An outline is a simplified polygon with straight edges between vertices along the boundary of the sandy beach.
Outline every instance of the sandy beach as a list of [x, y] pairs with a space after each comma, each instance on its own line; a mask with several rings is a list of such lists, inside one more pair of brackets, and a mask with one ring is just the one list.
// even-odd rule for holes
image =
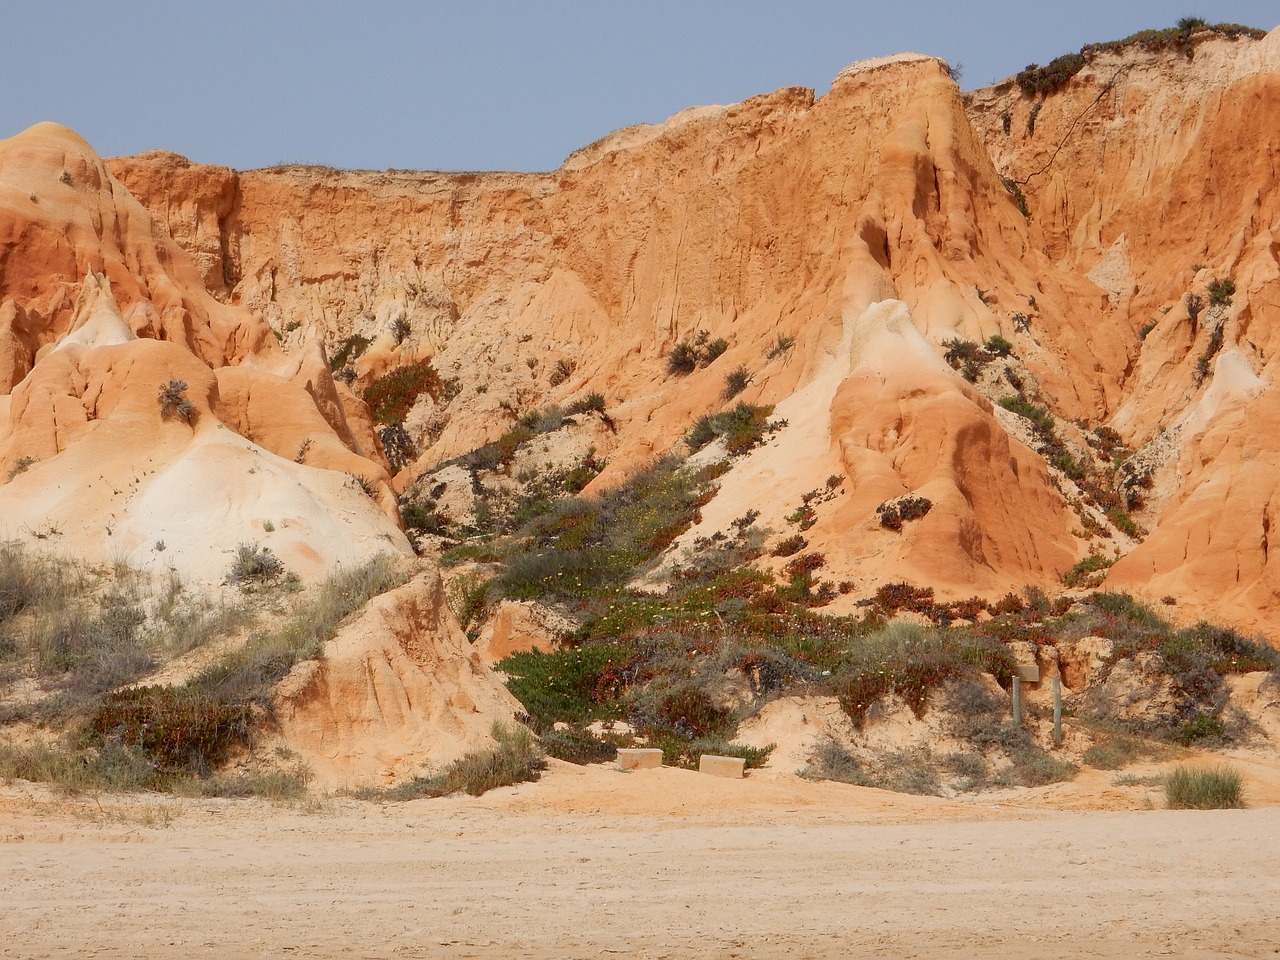
[[555, 764], [542, 781], [486, 794], [385, 806], [338, 797], [293, 804], [161, 797], [60, 797], [17, 783], [0, 793], [0, 958], [513, 957], [995, 957], [1259, 957], [1280, 955], [1280, 813], [1265, 782], [1248, 777], [1267, 805], [1239, 811], [1188, 812], [1151, 809], [1154, 789], [1109, 787], [1110, 775], [1086, 771], [1075, 784], [958, 801], [906, 796], [767, 773], [736, 782], [670, 769], [632, 773]]

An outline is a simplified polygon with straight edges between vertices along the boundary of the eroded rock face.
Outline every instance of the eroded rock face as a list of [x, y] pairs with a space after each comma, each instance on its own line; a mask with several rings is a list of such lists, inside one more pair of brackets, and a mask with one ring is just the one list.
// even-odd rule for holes
[[[454, 391], [408, 418], [421, 458], [395, 478], [396, 487], [507, 430], [513, 412], [602, 392], [615, 430], [601, 487], [674, 446], [698, 416], [724, 407], [725, 373], [741, 364], [751, 377], [740, 399], [774, 405], [787, 426], [728, 473], [693, 537], [720, 530], [750, 507], [780, 531], [802, 497], [834, 477], [840, 492], [819, 507], [806, 536], [827, 558], [826, 576], [855, 585], [848, 602], [895, 578], [935, 586], [940, 597], [1051, 585], [1097, 542], [1069, 502], [1077, 496], [991, 405], [999, 384], [976, 391], [939, 359], [948, 338], [1006, 338], [1042, 402], [1061, 418], [1111, 424], [1132, 448], [1147, 444], [1153, 484], [1136, 519], [1152, 533], [1140, 544], [1118, 536], [1104, 547], [1125, 552], [1106, 582], [1153, 598], [1176, 594], [1180, 612], [1268, 630], [1280, 623], [1280, 600], [1268, 544], [1277, 463], [1272, 328], [1280, 309], [1280, 268], [1273, 231], [1280, 200], [1269, 158], [1280, 153], [1280, 37], [1207, 40], [1187, 56], [1137, 48], [1101, 55], [1066, 85], [1033, 104], [1010, 82], [962, 97], [938, 60], [908, 54], [852, 65], [823, 97], [792, 87], [729, 106], [692, 108], [662, 124], [622, 130], [571, 156], [557, 172], [536, 175], [343, 172], [294, 166], [239, 174], [159, 152], [100, 164], [78, 137], [44, 126], [6, 143], [3, 206], [9, 246], [0, 316], [0, 374], [17, 383], [70, 328], [89, 268], [109, 277], [122, 321], [134, 335], [180, 343], [216, 374], [218, 415], [237, 434], [290, 463], [314, 434], [306, 463], [363, 477], [389, 515], [392, 495], [367, 410], [328, 377], [320, 351], [357, 332], [372, 342], [353, 368], [356, 392], [389, 368], [427, 357]], [[703, 330], [730, 343], [723, 356], [683, 377], [665, 368], [671, 346]], [[894, 532], [879, 525], [875, 507], [903, 494], [928, 498], [931, 511]], [[45, 395], [64, 410], [35, 433], [81, 432], [82, 415], [46, 382]], [[1233, 300], [1194, 310], [1184, 295], [1207, 296], [1213, 278], [1234, 279]], [[1001, 176], [1020, 182], [1031, 218], [1023, 217]], [[289, 359], [280, 361], [268, 325], [280, 332]], [[4, 464], [30, 453], [10, 445]], [[19, 393], [0, 412], [13, 420]]]
[[[41, 124], [0, 144], [0, 298], [0, 475], [0, 538], [24, 540], [99, 563], [123, 560], [134, 566], [212, 583], [224, 578], [238, 544], [262, 542], [303, 579], [317, 579], [339, 563], [356, 563], [384, 551], [407, 553], [387, 469], [362, 402], [335, 386], [319, 347], [283, 355], [260, 315], [215, 300], [196, 264], [111, 174], [83, 140], [55, 124]], [[186, 239], [220, 235], [206, 224]]]
[[[220, 303], [206, 289], [196, 264], [155, 223], [148, 211], [124, 189], [84, 140], [58, 124], [43, 123], [0, 143], [0, 244], [5, 250], [2, 297], [20, 304], [28, 319], [26, 326], [37, 351], [66, 335], [75, 312], [77, 284], [91, 271], [109, 280], [116, 302], [136, 335], [181, 343], [209, 366], [220, 366], [274, 349], [268, 326], [255, 314]], [[0, 386], [8, 393], [16, 380]]]
[[273, 707], [281, 735], [324, 788], [372, 784], [389, 785], [493, 744], [489, 729], [495, 721], [513, 723], [520, 706], [501, 681], [474, 652], [448, 608], [439, 574], [433, 570], [420, 574], [404, 586], [377, 597], [326, 645], [322, 659], [301, 663], [276, 687]]
[[[848, 480], [839, 509], [822, 510], [811, 540], [828, 553], [831, 576], [856, 583], [860, 593], [895, 577], [934, 584], [941, 596], [1051, 584], [1084, 550], [1072, 533], [1078, 524], [1037, 457], [1003, 430], [987, 403], [937, 358], [937, 343], [951, 336], [1007, 335], [1070, 414], [1102, 415], [1128, 360], [1122, 336], [1103, 321], [1109, 302], [1096, 283], [1060, 267], [1036, 247], [1031, 228], [1012, 205], [943, 65], [933, 58], [905, 55], [856, 65], [841, 73], [825, 97], [792, 87], [730, 106], [691, 109], [660, 125], [623, 130], [575, 154], [554, 174], [524, 176], [354, 173], [288, 168], [239, 174], [234, 211], [223, 227], [228, 261], [237, 264], [231, 299], [263, 313], [280, 329], [294, 322], [323, 333], [331, 345], [356, 332], [373, 341], [356, 368], [360, 387], [390, 363], [424, 356], [461, 386], [434, 435], [417, 436], [422, 458], [396, 480], [401, 489], [420, 471], [496, 437], [511, 423], [505, 412], [600, 391], [618, 431], [599, 485], [607, 485], [676, 443], [699, 415], [720, 408], [726, 371], [743, 364], [752, 378], [742, 400], [773, 403], [790, 424], [771, 446], [723, 480], [722, 493], [704, 512], [707, 525], [724, 524], [752, 506], [780, 525], [802, 495], [836, 474]], [[150, 155], [111, 163], [145, 198], [192, 171], [169, 156]], [[668, 373], [665, 360], [673, 344], [703, 330], [730, 343], [717, 361], [683, 378]], [[908, 491], [937, 500], [930, 516], [895, 535], [877, 525], [876, 506]], [[1031, 296], [1059, 322], [1031, 337], [1015, 328], [1013, 315]], [[1068, 344], [1079, 363], [1066, 372], [1052, 351]], [[155, 205], [169, 216], [188, 207], [157, 195]], [[398, 320], [411, 330], [401, 344], [389, 336]], [[212, 170], [201, 195], [211, 195], [222, 174]], [[177, 235], [198, 235], [192, 213]]]
[[[1024, 98], [1011, 81], [968, 96], [969, 114], [1001, 171], [1022, 184], [1038, 246], [1077, 273], [1095, 277], [1109, 297], [1108, 322], [1132, 332], [1126, 345], [1130, 366], [1108, 406], [1114, 424], [1134, 447], [1176, 436], [1176, 447], [1158, 459], [1151, 505], [1143, 519], [1152, 535], [1112, 568], [1107, 584], [1155, 599], [1170, 594], [1199, 614], [1272, 633], [1280, 623], [1280, 584], [1268, 550], [1277, 493], [1275, 318], [1280, 315], [1280, 270], [1274, 233], [1280, 210], [1280, 192], [1271, 162], [1280, 147], [1280, 30], [1258, 41], [1214, 39], [1195, 45], [1193, 56], [1136, 48], [1100, 57], [1038, 107], [1032, 132], [1026, 118], [1040, 102]], [[1213, 304], [1210, 283], [1226, 278], [1236, 285], [1229, 303]]]
[[[1093, 693], [1098, 711], [1107, 717], [1124, 722], [1170, 727], [1199, 715], [1202, 711], [1202, 700], [1213, 694], [1218, 708], [1226, 703], [1226, 692], [1187, 687], [1179, 677], [1172, 676], [1172, 670], [1159, 653], [1147, 651], [1115, 661], [1105, 679]], [[1206, 684], [1207, 680], [1196, 678], [1199, 683]]]
[[484, 663], [491, 665], [515, 653], [535, 651], [546, 653], [552, 652], [576, 626], [572, 621], [543, 605], [528, 601], [503, 601], [495, 609], [475, 640], [474, 649]]

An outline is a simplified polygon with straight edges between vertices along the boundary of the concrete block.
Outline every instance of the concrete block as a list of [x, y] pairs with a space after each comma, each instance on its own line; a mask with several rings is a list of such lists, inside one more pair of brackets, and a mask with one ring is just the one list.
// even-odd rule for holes
[[1025, 682], [1038, 683], [1040, 680], [1040, 670], [1038, 665], [1032, 664], [1030, 665], [1017, 665], [1014, 670], [1014, 675]]
[[620, 748], [617, 752], [617, 765], [620, 770], [633, 770], [662, 767], [663, 753], [661, 749], [655, 748]]
[[699, 771], [717, 776], [732, 778], [743, 778], [745, 768], [745, 760], [741, 758], [704, 754], [700, 757], [699, 766]]

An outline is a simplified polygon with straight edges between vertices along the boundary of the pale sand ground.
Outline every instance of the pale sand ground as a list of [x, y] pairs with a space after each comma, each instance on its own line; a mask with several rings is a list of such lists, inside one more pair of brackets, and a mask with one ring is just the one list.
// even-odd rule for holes
[[909, 797], [761, 772], [742, 782], [671, 770], [624, 773], [556, 764], [542, 781], [486, 794], [385, 806], [340, 798], [297, 805], [158, 797], [63, 798], [21, 783], [0, 788], [0, 958], [525, 957], [765, 958], [924, 957], [1268, 957], [1280, 955], [1280, 772], [1274, 760], [1236, 756], [1255, 802], [1244, 811], [1184, 812], [1143, 808], [1159, 799], [1154, 789], [1111, 786], [1112, 774], [1087, 771], [1073, 784], [959, 801]]

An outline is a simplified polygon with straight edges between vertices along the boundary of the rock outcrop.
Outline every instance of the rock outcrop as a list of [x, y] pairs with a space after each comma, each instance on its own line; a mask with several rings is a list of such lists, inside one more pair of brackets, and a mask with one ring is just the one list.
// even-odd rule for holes
[[521, 707], [499, 679], [472, 649], [448, 608], [439, 574], [433, 570], [420, 574], [404, 586], [377, 597], [326, 646], [322, 659], [302, 662], [276, 687], [273, 708], [282, 736], [324, 788], [360, 784], [393, 784], [493, 744], [489, 731], [494, 722], [512, 723]]

